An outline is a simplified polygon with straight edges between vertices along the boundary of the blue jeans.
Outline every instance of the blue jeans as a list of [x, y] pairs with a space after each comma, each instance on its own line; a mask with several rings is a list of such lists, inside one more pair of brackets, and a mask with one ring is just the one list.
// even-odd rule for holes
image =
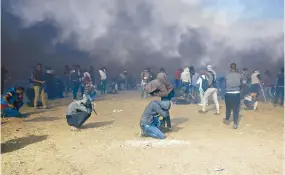
[[69, 76], [64, 76], [64, 81], [65, 91], [69, 91], [70, 87], [70, 83]]
[[79, 81], [73, 81], [72, 84], [73, 98], [73, 99], [77, 99], [77, 93], [80, 85]]
[[2, 109], [1, 114], [1, 116], [8, 117], [23, 117], [25, 116], [21, 114], [18, 109], [14, 108], [7, 107], [7, 108]]
[[145, 136], [149, 136], [157, 139], [164, 139], [165, 137], [164, 133], [161, 132], [157, 127], [153, 125], [141, 124], [141, 128], [145, 135]]
[[280, 104], [283, 105], [284, 101], [284, 87], [277, 87], [276, 90], [275, 98], [274, 103], [277, 104], [280, 99]]

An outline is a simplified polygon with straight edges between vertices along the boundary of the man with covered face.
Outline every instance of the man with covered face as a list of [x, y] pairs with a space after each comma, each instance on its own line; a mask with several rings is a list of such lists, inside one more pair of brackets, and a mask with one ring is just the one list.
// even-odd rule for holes
[[92, 111], [94, 111], [94, 105], [93, 105], [89, 96], [84, 94], [82, 100], [75, 101], [71, 103], [68, 107], [66, 114], [66, 119], [69, 126], [71, 126], [71, 129], [74, 130], [78, 130], [91, 115]]

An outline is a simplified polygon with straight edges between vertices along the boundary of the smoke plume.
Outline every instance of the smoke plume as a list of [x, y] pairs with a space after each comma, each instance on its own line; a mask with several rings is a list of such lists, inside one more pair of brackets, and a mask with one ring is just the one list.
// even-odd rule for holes
[[[9, 63], [13, 61], [19, 61], [33, 66], [39, 61], [59, 69], [65, 64], [81, 64], [86, 67], [93, 64], [96, 68], [105, 65], [113, 75], [124, 69], [137, 73], [146, 67], [163, 67], [170, 72], [182, 66], [191, 65], [198, 67], [204, 67], [207, 63], [212, 65], [221, 72], [227, 71], [231, 62], [236, 62], [239, 68], [246, 67], [250, 69], [256, 68], [274, 70], [284, 63], [283, 22], [277, 19], [253, 19], [247, 20], [242, 18], [243, 11], [251, 10], [239, 4], [242, 11], [230, 15], [226, 12], [213, 10], [198, 0], [162, 0], [158, 1], [148, 0], [42, 0], [12, 0], [4, 6], [4, 13], [2, 21], [2, 54], [3, 60]], [[14, 24], [8, 18], [13, 18]], [[14, 30], [9, 29], [14, 26]], [[29, 67], [24, 64], [20, 65]]]

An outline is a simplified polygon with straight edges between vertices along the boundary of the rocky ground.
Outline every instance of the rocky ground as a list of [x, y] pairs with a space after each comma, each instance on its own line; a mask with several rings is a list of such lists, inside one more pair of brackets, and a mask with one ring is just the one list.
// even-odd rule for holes
[[23, 112], [29, 113], [29, 117], [25, 119], [2, 119], [2, 139], [1, 143], [2, 163], [2, 175], [96, 175], [158, 175], [162, 174], [168, 175], [283, 175], [284, 156], [283, 155], [284, 109], [279, 107], [275, 108], [269, 104], [260, 104], [258, 111], [243, 111], [239, 130], [233, 130], [231, 125], [227, 126], [222, 123], [225, 108], [222, 103], [220, 116], [214, 115], [212, 110], [214, 106], [209, 106], [210, 111], [206, 114], [197, 113], [200, 107], [195, 105], [180, 105], [172, 106], [171, 113], [173, 125], [173, 131], [167, 134], [167, 140], [157, 140], [139, 137], [139, 119], [145, 107], [154, 97], [143, 100], [139, 98], [139, 92], [132, 92], [116, 95], [110, 95], [96, 102], [98, 116], [92, 115], [79, 132], [71, 131], [65, 120], [65, 113], [67, 106], [72, 100], [66, 99], [51, 101], [51, 109], [45, 110], [35, 110], [31, 108], [24, 107]]

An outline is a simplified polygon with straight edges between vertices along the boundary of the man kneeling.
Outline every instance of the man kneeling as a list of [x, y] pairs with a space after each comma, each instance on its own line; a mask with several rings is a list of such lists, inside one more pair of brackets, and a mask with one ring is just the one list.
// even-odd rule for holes
[[169, 110], [171, 106], [171, 102], [169, 101], [161, 101], [155, 100], [151, 102], [150, 102], [146, 108], [143, 113], [140, 121], [141, 133], [142, 136], [150, 136], [157, 139], [164, 139], [165, 137], [164, 133], [158, 128], [160, 126], [158, 117], [159, 115], [165, 118], [169, 117]]
[[68, 107], [66, 114], [66, 117], [68, 125], [72, 127], [72, 130], [76, 130], [81, 126], [83, 125], [86, 120], [90, 117], [94, 107], [93, 106], [91, 101], [89, 97], [85, 95], [84, 95], [82, 100], [75, 101], [71, 103]]
[[21, 114], [19, 111], [19, 109], [23, 106], [24, 102], [23, 103], [24, 93], [24, 88], [20, 87], [16, 87], [18, 88], [14, 88], [10, 89], [7, 93], [5, 93], [1, 99], [1, 117], [16, 117], [20, 118], [22, 117], [26, 117], [26, 115]]

